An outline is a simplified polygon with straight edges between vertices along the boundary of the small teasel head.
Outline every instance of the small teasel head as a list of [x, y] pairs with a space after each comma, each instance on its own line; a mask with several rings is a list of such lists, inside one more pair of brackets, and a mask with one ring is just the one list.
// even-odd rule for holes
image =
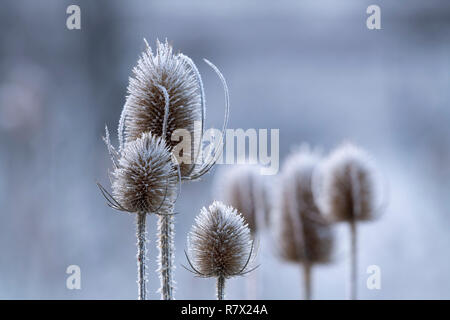
[[[135, 213], [140, 212], [156, 213], [161, 212], [167, 212], [174, 202], [177, 195], [178, 180], [177, 167], [174, 163], [172, 155], [162, 138], [156, 136], [150, 133], [142, 133], [140, 137], [126, 144], [120, 155], [116, 153], [116, 157], [120, 156], [119, 160], [113, 156], [113, 160], [115, 167], [111, 176], [112, 194], [109, 194], [103, 187], [99, 186], [107, 200], [109, 205], [117, 210]], [[108, 135], [107, 136], [107, 145], [111, 148]]]
[[[180, 171], [183, 180], [193, 180], [208, 172], [215, 162], [220, 148], [215, 149], [215, 156], [203, 162], [200, 153], [202, 145], [201, 141], [203, 136], [206, 111], [205, 96], [201, 77], [195, 64], [190, 58], [181, 53], [174, 53], [172, 46], [167, 41], [163, 43], [158, 40], [156, 44], [156, 52], [154, 53], [146, 41], [146, 47], [133, 70], [133, 76], [129, 78], [128, 94], [119, 123], [119, 135], [120, 151], [128, 141], [129, 142], [140, 137], [143, 132], [150, 132], [156, 136], [162, 137], [171, 152], [179, 143], [183, 143], [182, 151], [173, 153], [180, 164]], [[204, 60], [219, 76], [224, 86], [226, 101], [226, 108], [224, 124], [225, 129], [228, 118], [228, 90], [224, 78], [218, 69], [211, 62]]]
[[287, 159], [284, 165], [280, 178], [280, 193], [278, 197], [276, 230], [279, 241], [279, 253], [283, 259], [293, 262], [326, 263], [330, 261], [332, 257], [334, 237], [330, 224], [322, 215], [314, 200], [313, 187], [312, 183], [315, 170], [321, 158], [319, 152], [310, 150], [307, 145], [303, 145], [300, 149], [292, 153]]
[[215, 174], [215, 189], [216, 197], [220, 199], [225, 203], [233, 207], [244, 216], [244, 218], [253, 234], [269, 221], [270, 204], [266, 176], [260, 175], [260, 166], [256, 165], [237, 165], [227, 168]]
[[253, 245], [249, 229], [242, 216], [233, 208], [215, 200], [208, 208], [203, 208], [200, 214], [196, 217], [195, 222], [188, 236], [188, 252], [186, 255], [192, 272], [202, 277], [208, 277], [227, 278], [245, 274], [253, 270], [249, 266], [254, 256]]
[[376, 215], [375, 202], [375, 193], [374, 176], [375, 172], [372, 160], [368, 153], [352, 144], [347, 143], [334, 150], [324, 162], [320, 175], [319, 202], [325, 214], [332, 220], [337, 222], [342, 221], [364, 221], [374, 219]]

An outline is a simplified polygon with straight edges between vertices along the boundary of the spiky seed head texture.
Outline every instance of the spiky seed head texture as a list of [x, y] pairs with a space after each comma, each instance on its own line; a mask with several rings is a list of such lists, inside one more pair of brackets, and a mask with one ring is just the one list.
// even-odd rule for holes
[[253, 244], [251, 238], [250, 231], [242, 216], [233, 208], [215, 200], [208, 208], [204, 207], [196, 218], [188, 237], [188, 245], [189, 255], [192, 260], [192, 265], [199, 274], [206, 277], [223, 277], [227, 278], [245, 273], [252, 251]]
[[112, 189], [115, 200], [124, 208], [130, 212], [150, 212], [159, 208], [161, 212], [167, 212], [171, 208], [176, 197], [177, 189], [177, 170], [173, 163], [171, 153], [167, 147], [164, 140], [149, 133], [142, 133], [140, 137], [133, 141], [127, 143], [121, 154], [117, 167], [112, 174]]
[[333, 151], [325, 161], [322, 170], [322, 186], [320, 194], [320, 202], [323, 209], [327, 216], [334, 221], [361, 221], [370, 220], [375, 217], [374, 198], [375, 194], [374, 177], [374, 169], [371, 157], [363, 150], [351, 144], [346, 143]]
[[260, 167], [255, 165], [237, 165], [228, 168], [216, 174], [215, 180], [217, 197], [223, 200], [226, 204], [230, 205], [243, 215], [252, 233], [256, 232], [257, 228], [260, 228], [262, 223], [267, 223], [270, 209], [270, 205], [266, 188], [266, 182], [259, 172]]
[[314, 200], [312, 180], [314, 172], [319, 161], [320, 157], [318, 153], [310, 150], [308, 146], [303, 146], [300, 150], [293, 153], [288, 157], [284, 165], [280, 180], [280, 194], [278, 198], [278, 221], [277, 225], [278, 233], [280, 254], [285, 260], [293, 262], [326, 263], [331, 260], [334, 238], [333, 232], [330, 225], [324, 218]]
[[[171, 141], [172, 133], [178, 129], [187, 130], [191, 135], [191, 144], [200, 136], [201, 131], [193, 125], [195, 120], [201, 123], [203, 109], [201, 97], [202, 87], [201, 80], [191, 60], [182, 54], [174, 54], [172, 46], [166, 40], [163, 44], [157, 40], [156, 51], [154, 55], [149, 45], [139, 59], [137, 65], [133, 70], [134, 76], [129, 78], [128, 94], [125, 105], [126, 113], [124, 121], [124, 137], [127, 143], [141, 136], [143, 132], [150, 132], [157, 136], [162, 136], [166, 104], [166, 99], [169, 98], [169, 111], [167, 121], [167, 132], [164, 138], [168, 147], [172, 148], [180, 141]], [[183, 175], [191, 168], [194, 161], [194, 148], [199, 147], [192, 145], [192, 151], [187, 157], [191, 157], [191, 164], [181, 164], [181, 170]]]

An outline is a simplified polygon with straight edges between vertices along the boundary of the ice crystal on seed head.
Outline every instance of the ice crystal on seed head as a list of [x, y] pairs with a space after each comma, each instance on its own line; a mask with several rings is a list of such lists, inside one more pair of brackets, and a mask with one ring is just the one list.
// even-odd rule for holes
[[233, 208], [225, 205], [219, 201], [215, 201], [209, 208], [203, 208], [197, 217], [188, 237], [188, 244], [191, 266], [194, 272], [201, 276], [210, 277], [228, 277], [245, 274], [248, 270], [249, 262], [252, 257], [253, 244], [251, 238], [250, 231], [242, 216]]

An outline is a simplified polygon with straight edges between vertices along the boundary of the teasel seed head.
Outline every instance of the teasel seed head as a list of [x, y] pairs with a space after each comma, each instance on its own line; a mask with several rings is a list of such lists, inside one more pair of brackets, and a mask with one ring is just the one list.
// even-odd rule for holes
[[371, 157], [363, 150], [351, 144], [346, 143], [333, 151], [325, 161], [321, 171], [320, 183], [319, 202], [324, 212], [330, 220], [337, 222], [344, 221], [350, 222], [371, 220], [375, 218], [376, 212], [374, 204], [375, 200], [374, 169]]
[[265, 177], [261, 176], [260, 171], [260, 166], [256, 165], [235, 165], [216, 173], [215, 182], [216, 186], [215, 189], [216, 197], [220, 199], [225, 203], [233, 207], [244, 216], [244, 217], [253, 235], [259, 229], [268, 223], [269, 218], [270, 206], [268, 187], [266, 183]]
[[[129, 78], [128, 95], [126, 102], [127, 111], [124, 130], [125, 141], [128, 142], [140, 137], [143, 132], [151, 132], [157, 136], [162, 136], [163, 123], [167, 101], [169, 108], [166, 136], [162, 138], [172, 146], [176, 143], [169, 140], [174, 129], [185, 129], [194, 132], [194, 120], [201, 121], [202, 107], [200, 85], [193, 69], [183, 55], [173, 53], [173, 48], [167, 41], [163, 43], [157, 41], [155, 55], [149, 45], [138, 61], [137, 66], [133, 69], [134, 77]], [[165, 98], [167, 93], [169, 101]]]
[[[139, 59], [137, 65], [133, 70], [133, 77], [129, 78], [128, 94], [119, 123], [119, 135], [120, 151], [126, 143], [140, 137], [143, 132], [149, 132], [164, 139], [168, 148], [172, 150], [180, 141], [172, 141], [172, 134], [177, 130], [189, 131], [191, 142], [191, 148], [183, 150], [183, 159], [189, 158], [188, 163], [184, 162], [180, 164], [181, 175], [183, 180], [194, 180], [207, 173], [214, 164], [222, 148], [215, 149], [214, 156], [203, 162], [198, 162], [205, 123], [206, 110], [205, 97], [202, 80], [197, 68], [190, 58], [180, 53], [174, 53], [171, 45], [166, 40], [163, 44], [158, 40], [156, 44], [156, 52], [154, 53], [146, 41], [146, 48]], [[226, 108], [223, 131], [225, 130], [228, 119], [229, 107], [228, 89], [225, 80], [219, 70], [212, 63], [205, 59], [206, 63], [215, 71], [221, 80], [225, 91]]]
[[202, 277], [208, 277], [227, 278], [245, 274], [253, 270], [248, 268], [254, 256], [253, 243], [251, 238], [250, 231], [242, 216], [233, 208], [215, 200], [208, 208], [204, 207], [196, 218], [193, 226], [188, 236], [188, 251], [187, 258], [192, 272]]
[[312, 180], [315, 169], [320, 160], [320, 155], [316, 152], [310, 150], [308, 146], [303, 145], [300, 149], [289, 156], [284, 165], [280, 180], [280, 194], [278, 198], [278, 220], [277, 227], [280, 246], [280, 254], [283, 259], [291, 262], [315, 264], [318, 263], [329, 263], [332, 257], [334, 238], [333, 232], [330, 225], [322, 215], [314, 200]]
[[110, 203], [116, 209], [129, 212], [145, 212], [149, 213], [170, 212], [177, 195], [178, 179], [177, 172], [177, 168], [174, 164], [172, 155], [166, 145], [164, 140], [150, 133], [142, 133], [140, 137], [135, 140], [128, 143], [122, 151], [119, 159], [115, 161], [116, 166], [112, 174], [112, 197], [110, 194]]

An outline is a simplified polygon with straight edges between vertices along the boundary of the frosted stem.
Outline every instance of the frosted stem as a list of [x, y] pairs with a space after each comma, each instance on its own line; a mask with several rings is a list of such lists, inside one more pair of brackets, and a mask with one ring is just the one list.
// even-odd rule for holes
[[137, 215], [137, 255], [138, 277], [138, 300], [146, 300], [146, 212], [138, 212]]
[[255, 300], [258, 299], [258, 282], [259, 278], [258, 274], [258, 270], [254, 270], [246, 277], [247, 291], [247, 299], [251, 300]]
[[160, 280], [161, 284], [160, 291], [162, 301], [163, 300], [173, 300], [173, 270], [174, 268], [173, 263], [174, 247], [173, 243], [174, 239], [174, 220], [173, 216], [168, 214], [164, 214], [159, 216], [158, 228], [159, 248], [160, 252], [158, 261], [159, 265]]
[[217, 300], [224, 300], [225, 292], [225, 279], [223, 276], [219, 276], [217, 279]]
[[307, 300], [311, 300], [312, 295], [311, 278], [311, 265], [309, 262], [305, 262], [303, 265], [303, 273], [304, 277], [303, 281], [304, 287], [304, 299]]
[[350, 278], [350, 284], [349, 299], [352, 300], [356, 300], [357, 298], [357, 235], [356, 222], [357, 221], [353, 220], [350, 222], [351, 244], [351, 255]]

